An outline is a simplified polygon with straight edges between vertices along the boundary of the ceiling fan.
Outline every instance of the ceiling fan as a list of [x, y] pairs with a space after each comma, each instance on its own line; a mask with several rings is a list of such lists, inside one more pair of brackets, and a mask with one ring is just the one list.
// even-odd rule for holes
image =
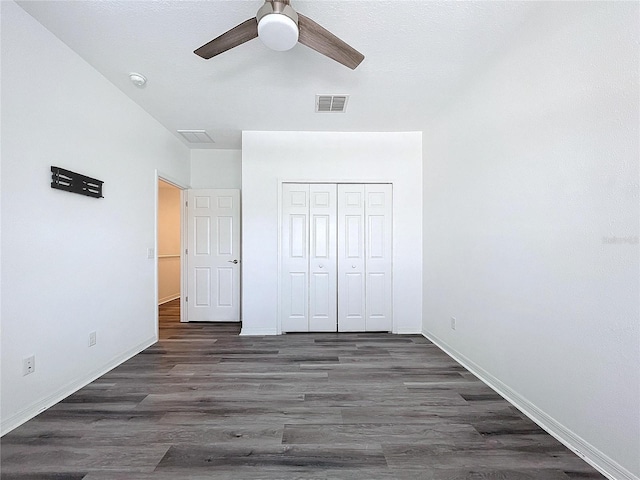
[[266, 0], [264, 4], [258, 11], [255, 17], [245, 21], [195, 50], [194, 53], [206, 60], [255, 38], [259, 37], [266, 46], [274, 50], [283, 51], [291, 49], [299, 42], [336, 61], [352, 69], [356, 68], [364, 58], [362, 54], [309, 18], [295, 11], [290, 5], [290, 0]]

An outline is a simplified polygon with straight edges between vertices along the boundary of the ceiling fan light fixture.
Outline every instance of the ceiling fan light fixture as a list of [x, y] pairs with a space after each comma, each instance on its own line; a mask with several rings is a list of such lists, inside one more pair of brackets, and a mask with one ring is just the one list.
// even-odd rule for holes
[[255, 18], [248, 19], [194, 50], [195, 54], [205, 59], [209, 59], [226, 51], [259, 37], [265, 46], [276, 51], [283, 51], [292, 49], [298, 42], [336, 61], [349, 68], [354, 69], [364, 60], [364, 55], [306, 16], [297, 13], [290, 5], [290, 0], [266, 0], [257, 12]]
[[275, 13], [266, 15], [259, 20], [258, 27], [258, 35], [263, 44], [269, 48], [276, 51], [284, 51], [289, 50], [297, 44], [299, 32], [298, 27], [295, 21], [284, 14]]

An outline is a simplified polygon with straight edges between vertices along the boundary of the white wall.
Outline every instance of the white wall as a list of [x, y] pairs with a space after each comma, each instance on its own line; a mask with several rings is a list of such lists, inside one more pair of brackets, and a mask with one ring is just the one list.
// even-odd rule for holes
[[180, 249], [181, 231], [181, 190], [165, 182], [159, 181], [158, 198], [158, 236], [157, 240], [158, 274], [158, 303], [162, 304], [180, 297], [181, 283], [180, 267], [181, 267]]
[[[542, 2], [503, 55], [488, 65], [424, 135], [424, 333], [464, 362], [616, 478], [637, 478], [640, 474], [640, 434], [639, 225], [638, 182], [639, 172], [638, 3], [586, 2]], [[450, 316], [457, 317], [457, 330], [450, 329]]]
[[243, 334], [277, 334], [278, 268], [278, 208], [279, 186], [281, 181], [345, 182], [393, 182], [393, 282], [395, 332], [400, 333], [419, 332], [421, 324], [422, 206], [421, 133], [342, 133], [320, 132], [280, 132], [275, 136], [269, 132], [253, 132], [243, 132], [242, 165], [242, 189], [243, 197], [242, 230]]
[[[156, 168], [188, 185], [189, 177], [189, 151], [184, 145], [14, 3], [3, 0], [2, 7], [2, 146], [2, 246], [1, 310], [2, 330], [2, 429], [4, 433], [156, 340], [154, 260], [147, 258], [147, 249], [154, 247]], [[97, 199], [50, 189], [50, 165], [58, 166], [104, 180], [104, 199]], [[22, 377], [22, 358], [36, 355], [36, 373]], [[97, 345], [89, 349], [87, 340], [91, 331], [97, 332]]]
[[200, 149], [191, 150], [191, 188], [237, 189], [241, 189], [242, 167], [241, 169], [242, 157], [242, 153], [240, 150]]

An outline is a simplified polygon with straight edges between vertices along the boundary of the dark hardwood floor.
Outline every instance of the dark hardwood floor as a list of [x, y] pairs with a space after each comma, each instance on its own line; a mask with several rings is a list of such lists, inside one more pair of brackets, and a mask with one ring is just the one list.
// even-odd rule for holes
[[271, 337], [240, 337], [237, 324], [180, 324], [178, 300], [161, 307], [161, 341], [2, 438], [2, 480], [259, 479], [310, 479], [557, 480], [605, 478], [539, 428], [427, 340], [419, 335], [359, 334], [300, 334]]

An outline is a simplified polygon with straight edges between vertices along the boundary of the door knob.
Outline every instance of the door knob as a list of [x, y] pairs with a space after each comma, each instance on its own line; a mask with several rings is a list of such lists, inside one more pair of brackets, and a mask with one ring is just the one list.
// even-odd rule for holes
[[356, 267], [356, 265], [352, 265], [352, 268], [355, 269]]
[[239, 263], [237, 259], [235, 259], [231, 261], [228, 261], [228, 263], [238, 264]]
[[323, 268], [323, 264], [319, 264], [319, 268], [323, 269], [321, 268]]

